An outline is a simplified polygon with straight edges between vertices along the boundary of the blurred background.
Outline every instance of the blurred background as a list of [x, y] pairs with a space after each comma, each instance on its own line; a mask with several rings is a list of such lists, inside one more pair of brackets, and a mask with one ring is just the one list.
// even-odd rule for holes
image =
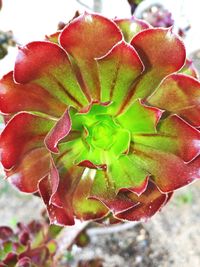
[[[18, 45], [24, 45], [30, 41], [43, 40], [45, 36], [53, 33], [74, 17], [76, 11], [82, 12], [87, 11], [99, 12], [110, 18], [117, 17], [121, 18], [130, 17], [133, 13], [136, 17], [146, 19], [155, 27], [168, 27], [173, 26], [173, 30], [183, 38], [187, 52], [187, 57], [192, 60], [200, 73], [200, 1], [196, 0], [127, 0], [15, 0], [4, 0], [0, 12], [0, 77], [13, 69]], [[200, 267], [200, 229], [199, 225], [200, 219], [200, 182], [195, 183], [175, 193], [174, 199], [164, 208], [162, 212], [156, 215], [148, 222], [133, 224], [128, 224], [114, 228], [100, 228], [95, 225], [91, 224], [89, 233], [90, 241], [84, 249], [74, 245], [67, 260], [71, 262], [69, 266], [76, 266], [77, 262], [86, 259], [99, 258], [103, 260], [103, 265], [92, 265], [96, 267], [101, 266], [114, 267]], [[1, 178], [0, 183], [0, 225], [6, 225], [15, 226], [18, 221], [28, 222], [32, 219], [40, 219], [43, 206], [39, 198], [19, 193]], [[3, 170], [0, 174], [3, 178]]]

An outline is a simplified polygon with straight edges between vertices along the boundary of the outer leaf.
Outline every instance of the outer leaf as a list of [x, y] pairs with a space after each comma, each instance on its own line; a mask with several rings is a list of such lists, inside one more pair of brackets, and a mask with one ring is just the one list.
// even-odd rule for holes
[[7, 176], [11, 179], [12, 184], [14, 184], [20, 191], [28, 193], [33, 193], [37, 191], [38, 191], [38, 184], [39, 180], [47, 175], [49, 171], [50, 160], [50, 156], [46, 148], [38, 148], [31, 151], [22, 158], [21, 162], [19, 162], [18, 166], [9, 171], [6, 172]]
[[63, 207], [59, 207], [55, 205], [50, 203], [50, 199], [52, 194], [52, 189], [51, 184], [47, 175], [46, 177], [42, 179], [39, 183], [39, 188], [40, 194], [47, 208], [48, 214], [49, 214], [50, 222], [53, 224], [62, 225], [60, 226], [68, 225], [72, 225], [74, 224], [74, 220], [73, 219]]
[[130, 42], [135, 35], [143, 30], [150, 28], [151, 28], [151, 25], [146, 22], [146, 21], [138, 19], [135, 17], [133, 16], [129, 19], [114, 19], [114, 21], [118, 26], [121, 30], [123, 34], [124, 38], [126, 42]]
[[71, 105], [77, 108], [81, 108], [88, 104], [87, 100], [78, 84], [70, 62], [67, 55], [64, 50], [57, 45], [53, 43], [47, 42], [32, 42], [23, 47], [19, 49], [14, 71], [14, 77], [17, 82], [24, 84], [31, 82], [38, 85], [42, 87], [55, 97], [62, 103], [67, 105]]
[[200, 82], [192, 77], [182, 74], [172, 74], [167, 77], [160, 85], [157, 89], [154, 94], [153, 94], [148, 98], [148, 102], [152, 105], [162, 108], [172, 113], [176, 113], [188, 121], [195, 126], [200, 126]]
[[2, 133], [0, 143], [2, 151], [1, 154], [1, 160], [3, 165], [5, 169], [9, 169], [16, 165], [22, 158], [25, 155], [29, 152], [34, 149], [39, 148], [44, 146], [44, 139], [49, 130], [51, 129], [54, 124], [54, 122], [45, 118], [35, 115], [28, 113], [23, 112], [18, 114], [11, 119]]
[[50, 202], [51, 204], [65, 209], [68, 217], [68, 222], [66, 222], [66, 225], [70, 225], [74, 223], [74, 213], [72, 205], [73, 195], [80, 180], [84, 169], [73, 164], [74, 161], [80, 151], [81, 147], [79, 144], [81, 144], [79, 140], [76, 140], [59, 146], [60, 148], [61, 154], [56, 156], [54, 160], [55, 164], [53, 163], [49, 177], [51, 185], [51, 193]]
[[94, 100], [100, 100], [100, 87], [98, 73], [96, 63], [94, 58], [101, 57], [107, 53], [113, 46], [122, 39], [121, 33], [118, 28], [113, 22], [106, 18], [102, 16], [95, 14], [86, 14], [80, 16], [67, 25], [63, 31], [60, 36], [60, 43], [63, 48], [73, 57], [75, 65], [77, 76], [86, 94]]
[[186, 163], [192, 160], [200, 154], [200, 132], [191, 126], [177, 116], [177, 115], [173, 115], [160, 122], [158, 129], [158, 134], [148, 134], [134, 135], [133, 137], [134, 143], [139, 144], [146, 145], [146, 146], [155, 148], [161, 151], [165, 151], [167, 153], [171, 153], [176, 155], [183, 159]]
[[146, 220], [154, 215], [157, 211], [161, 209], [161, 207], [165, 204], [167, 200], [170, 195], [161, 193], [156, 186], [156, 185], [151, 182], [149, 182], [147, 189], [142, 195], [138, 197], [138, 196], [132, 193], [129, 193], [128, 196], [133, 202], [137, 203], [136, 205], [126, 211], [122, 212], [114, 216], [119, 219], [133, 221]]
[[139, 33], [132, 39], [131, 44], [136, 50], [141, 58], [145, 66], [145, 71], [142, 77], [137, 84], [134, 84], [126, 97], [122, 102], [121, 110], [134, 99], [141, 98], [145, 98], [153, 92], [165, 76], [169, 74], [179, 70], [183, 65], [185, 61], [185, 49], [183, 44], [181, 40], [171, 32], [171, 29], [156, 28], [144, 30]]
[[0, 111], [3, 113], [15, 113], [21, 111], [37, 111], [41, 112], [57, 117], [61, 115], [64, 111], [66, 109], [66, 105], [58, 101], [58, 99], [54, 97], [46, 90], [42, 87], [38, 85], [32, 83], [23, 85], [24, 84], [18, 84], [13, 81], [13, 72], [10, 72], [1, 79], [0, 84]]
[[141, 167], [153, 175], [153, 179], [162, 192], [170, 192], [176, 189], [188, 184], [193, 181], [199, 177], [199, 167], [196, 162], [194, 165], [193, 163], [187, 164], [180, 158], [172, 154], [160, 151], [144, 145], [139, 145], [135, 144], [133, 148], [133, 152], [134, 152], [131, 156]]
[[125, 98], [129, 93], [129, 91], [132, 85], [142, 72], [143, 70], [143, 65], [135, 50], [128, 44], [123, 41], [114, 46], [113, 48], [107, 55], [97, 60], [100, 78], [101, 86], [101, 101], [104, 102], [112, 101], [114, 103], [110, 107], [112, 114], [116, 113], [119, 109], [119, 105], [121, 105], [121, 100]]

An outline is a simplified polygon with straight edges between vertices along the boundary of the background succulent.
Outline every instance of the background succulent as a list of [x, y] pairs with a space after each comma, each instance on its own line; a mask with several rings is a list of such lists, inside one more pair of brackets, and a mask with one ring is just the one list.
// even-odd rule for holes
[[46, 267], [50, 266], [53, 267], [55, 262], [54, 256], [56, 252], [57, 248], [57, 242], [53, 239], [57, 236], [61, 229], [61, 227], [55, 226], [50, 226], [44, 222], [33, 221], [28, 224], [18, 223], [17, 227], [14, 231], [10, 227], [4, 226], [0, 226], [0, 266], [2, 267], [6, 266], [13, 267], [11, 266], [21, 267], [25, 267], [29, 266], [34, 267]]

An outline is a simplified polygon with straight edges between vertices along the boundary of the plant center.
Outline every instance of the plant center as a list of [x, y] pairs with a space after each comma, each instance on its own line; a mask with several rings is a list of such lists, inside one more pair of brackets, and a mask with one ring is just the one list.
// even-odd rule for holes
[[89, 131], [91, 135], [91, 145], [95, 147], [104, 149], [106, 150], [110, 148], [114, 142], [115, 140], [114, 135], [116, 132], [116, 125], [114, 125], [114, 123], [111, 119], [109, 120], [103, 120], [96, 123], [92, 126], [90, 131]]
[[81, 132], [80, 141], [81, 139], [83, 147], [79, 149], [82, 151], [79, 156], [77, 161], [89, 160], [97, 164], [106, 164], [104, 155], [114, 155], [118, 157], [122, 154], [126, 153], [128, 150], [130, 142], [130, 134], [128, 130], [123, 128], [116, 120], [115, 118], [109, 115], [109, 111], [107, 106], [99, 105], [94, 104], [91, 108], [88, 113], [77, 113], [76, 110], [71, 109], [72, 130]]

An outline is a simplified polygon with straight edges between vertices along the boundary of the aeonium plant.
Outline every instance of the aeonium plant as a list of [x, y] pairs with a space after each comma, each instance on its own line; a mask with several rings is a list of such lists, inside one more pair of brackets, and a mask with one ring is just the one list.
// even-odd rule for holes
[[[180, 39], [170, 29], [153, 28], [145, 22], [134, 18], [110, 20], [100, 15], [86, 13], [71, 21], [64, 29], [48, 37], [46, 41], [32, 42], [19, 49], [14, 70], [3, 77], [0, 83], [0, 106], [7, 125], [1, 135], [1, 160], [7, 176], [16, 187], [23, 192], [40, 195], [46, 205], [51, 223], [62, 225], [74, 225], [75, 219], [103, 221], [114, 223], [121, 221], [136, 221], [149, 218], [162, 208], [171, 198], [173, 191], [192, 182], [200, 177], [200, 133], [198, 129], [200, 125], [200, 84], [190, 63], [186, 59], [185, 47]], [[190, 73], [193, 77], [180, 72]]]
[[62, 228], [54, 225], [49, 226], [46, 222], [32, 221], [28, 224], [18, 223], [16, 229], [14, 230], [7, 226], [0, 226], [0, 267], [14, 267], [50, 267], [57, 266], [57, 263], [55, 255], [58, 247], [57, 241], [54, 239], [58, 235]]

